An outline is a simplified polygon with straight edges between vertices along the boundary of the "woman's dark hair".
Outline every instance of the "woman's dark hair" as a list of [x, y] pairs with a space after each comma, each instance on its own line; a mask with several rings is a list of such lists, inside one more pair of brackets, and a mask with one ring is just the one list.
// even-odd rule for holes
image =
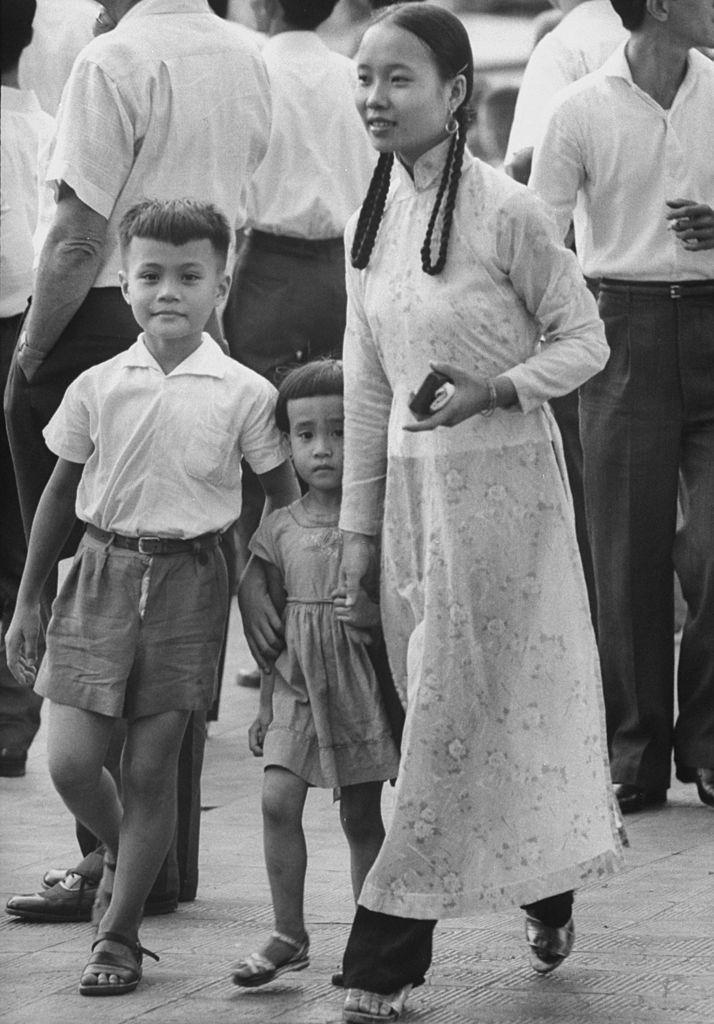
[[[467, 105], [473, 89], [473, 58], [468, 34], [460, 20], [445, 9], [429, 3], [401, 3], [378, 10], [373, 17], [369, 27], [385, 22], [393, 24], [417, 36], [430, 50], [439, 72], [444, 80], [463, 74], [466, 80], [466, 93], [454, 116], [458, 129], [453, 136], [421, 252], [422, 270], [429, 275], [438, 275], [445, 265], [450, 232], [466, 141]], [[362, 270], [368, 264], [386, 202], [394, 157], [394, 153], [381, 153], [359, 215], [351, 252], [351, 265]], [[436, 260], [432, 262], [433, 235], [441, 211], [441, 219], [439, 248]]]
[[646, 12], [646, 0], [611, 0], [612, 6], [616, 12], [620, 17], [625, 29], [630, 30], [635, 30], [642, 26]]
[[287, 409], [288, 402], [294, 399], [336, 395], [342, 397], [344, 393], [344, 382], [342, 361], [331, 358], [325, 358], [307, 363], [292, 370], [283, 378], [278, 387], [278, 394], [275, 411], [275, 421], [280, 431], [290, 433], [290, 424]]

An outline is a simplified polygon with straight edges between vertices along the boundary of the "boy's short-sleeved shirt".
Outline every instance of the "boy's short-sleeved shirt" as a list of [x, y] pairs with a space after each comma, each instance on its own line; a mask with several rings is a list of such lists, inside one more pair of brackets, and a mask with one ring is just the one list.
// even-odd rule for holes
[[245, 457], [256, 473], [263, 474], [279, 466], [288, 457], [285, 442], [274, 421], [276, 390], [267, 380], [225, 355], [209, 335], [204, 333], [201, 346], [167, 376], [144, 344], [143, 335], [127, 351], [82, 373], [69, 387], [58, 409], [43, 432], [48, 447], [59, 457], [85, 466], [77, 493], [76, 512], [79, 519], [119, 535], [188, 538], [226, 529], [241, 513], [241, 456]]

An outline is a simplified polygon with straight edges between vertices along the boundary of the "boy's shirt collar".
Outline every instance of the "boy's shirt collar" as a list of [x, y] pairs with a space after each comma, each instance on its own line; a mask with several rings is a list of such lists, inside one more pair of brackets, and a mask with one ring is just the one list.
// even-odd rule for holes
[[[169, 373], [164, 376], [171, 377], [182, 375], [209, 376], [222, 379], [225, 375], [226, 369], [225, 362], [226, 358], [220, 347], [207, 332], [203, 332], [201, 345]], [[145, 345], [143, 331], [135, 343], [125, 352], [123, 362], [126, 367], [155, 369], [163, 375], [165, 374], [154, 357]]]

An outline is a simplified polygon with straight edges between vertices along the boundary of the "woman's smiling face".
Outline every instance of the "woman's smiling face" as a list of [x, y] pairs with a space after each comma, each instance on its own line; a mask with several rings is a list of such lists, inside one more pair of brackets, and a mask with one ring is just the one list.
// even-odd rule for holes
[[451, 114], [464, 99], [465, 81], [463, 74], [444, 82], [429, 47], [413, 33], [394, 24], [376, 24], [365, 32], [356, 58], [358, 79], [355, 98], [357, 106], [375, 148], [381, 152], [395, 152], [409, 168], [420, 156], [447, 137], [446, 124]]

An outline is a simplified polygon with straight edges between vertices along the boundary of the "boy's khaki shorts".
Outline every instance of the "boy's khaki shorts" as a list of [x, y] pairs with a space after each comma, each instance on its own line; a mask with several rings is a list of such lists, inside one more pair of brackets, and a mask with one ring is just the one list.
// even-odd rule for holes
[[207, 710], [213, 701], [218, 665], [228, 610], [227, 568], [219, 546], [199, 552], [149, 556], [110, 545], [85, 534], [55, 601], [47, 633], [46, 650], [35, 685], [35, 691], [57, 703], [83, 708], [109, 717], [134, 719], [173, 710]]

